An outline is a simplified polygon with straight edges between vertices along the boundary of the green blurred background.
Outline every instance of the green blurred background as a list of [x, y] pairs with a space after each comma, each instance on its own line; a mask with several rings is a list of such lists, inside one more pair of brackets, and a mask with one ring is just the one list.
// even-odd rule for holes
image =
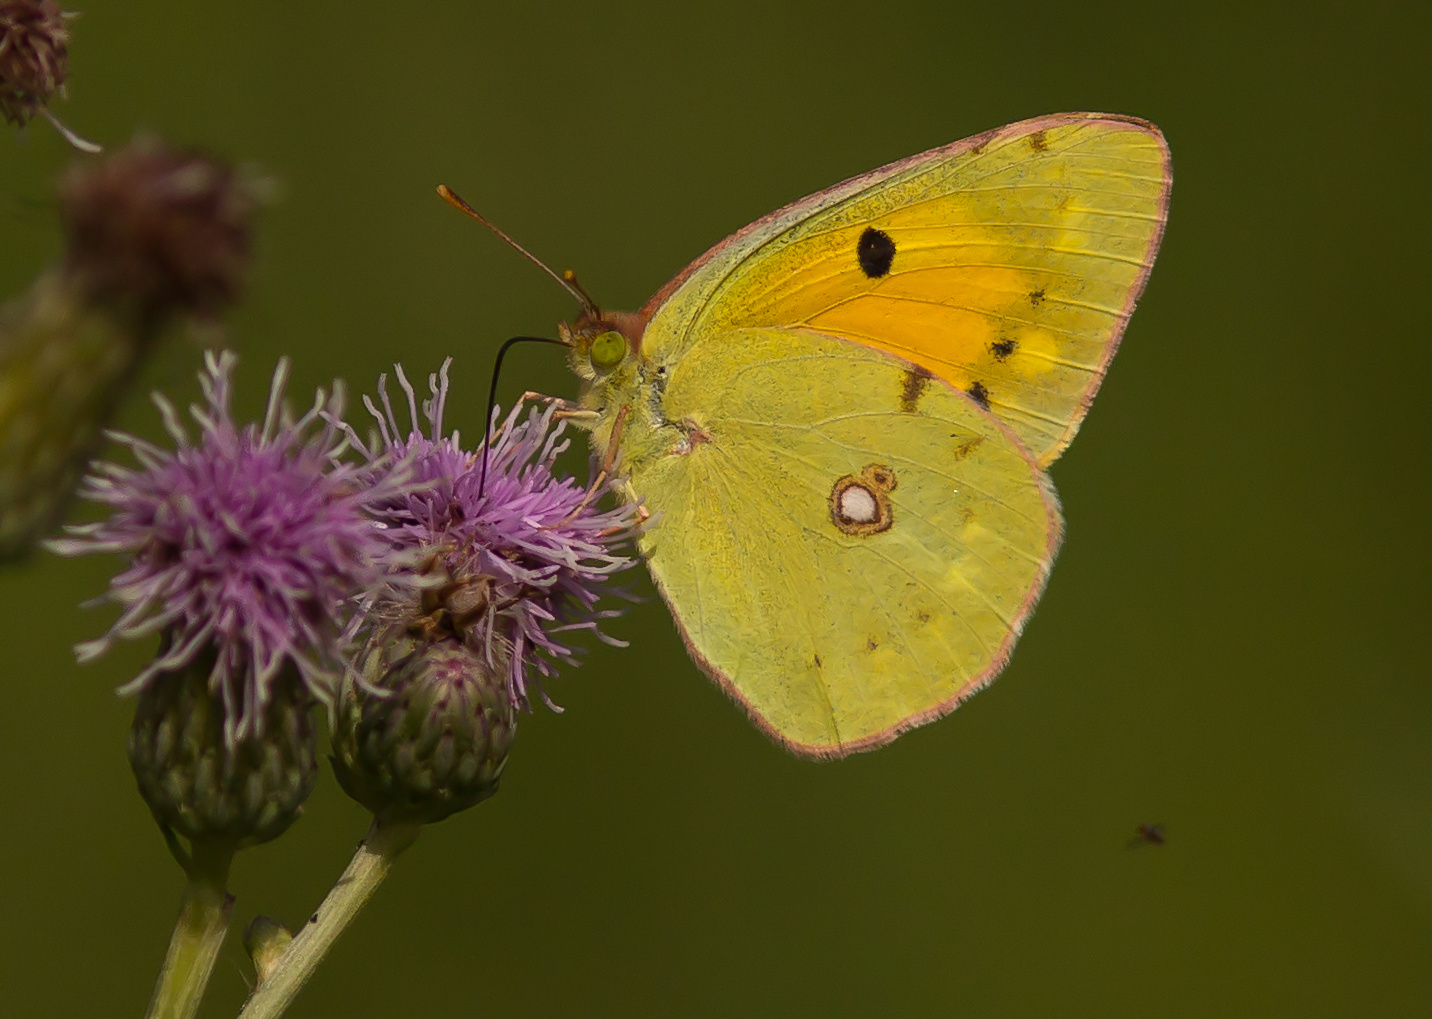
[[[507, 335], [550, 332], [575, 309], [550, 281], [432, 195], [446, 181], [556, 267], [572, 267], [606, 306], [634, 307], [712, 242], [778, 205], [888, 161], [1032, 114], [1082, 109], [1137, 114], [1163, 127], [1175, 157], [1172, 219], [1150, 286], [1081, 437], [1054, 469], [1070, 532], [1047, 593], [1003, 678], [952, 716], [874, 754], [826, 765], [796, 760], [767, 742], [688, 662], [660, 600], [648, 600], [611, 627], [631, 648], [600, 648], [550, 686], [567, 713], [526, 718], [499, 797], [426, 832], [298, 1001], [292, 1016], [774, 1015], [1425, 1016], [1432, 1010], [1432, 678], [1428, 648], [1429, 235], [1429, 13], [1424, 3], [1345, 5], [1080, 3], [1029, 5], [938, 3], [509, 4], [308, 2], [216, 5], [90, 0], [73, 28], [71, 98], [56, 109], [79, 133], [113, 145], [144, 129], [257, 164], [283, 192], [261, 218], [250, 296], [229, 325], [242, 356], [239, 410], [257, 413], [275, 357], [292, 355], [298, 393], [339, 373], [361, 392], [396, 358], [420, 375], [455, 354], [453, 423], [476, 435], [493, 351]], [[174, 920], [182, 880], [135, 791], [122, 753], [130, 706], [111, 693], [152, 650], [136, 647], [80, 668], [69, 647], [106, 627], [110, 610], [80, 610], [117, 564], [43, 557], [0, 575], [0, 1012], [7, 1016], [140, 1015]], [[241, 855], [232, 878], [240, 924], [259, 911], [299, 924], [342, 869], [366, 823], [326, 772], [302, 822], [279, 841]], [[21, 143], [0, 133], [0, 294], [16, 294], [59, 250], [52, 181], [73, 155], [39, 122]], [[575, 392], [556, 351], [516, 351], [504, 391]], [[245, 993], [246, 961], [234, 935], [220, 960], [203, 1015], [232, 1016]], [[144, 381], [189, 398], [198, 347], [172, 343]], [[157, 415], [136, 393], [119, 424], [153, 436]], [[1165, 848], [1124, 848], [1138, 822], [1166, 823]]]

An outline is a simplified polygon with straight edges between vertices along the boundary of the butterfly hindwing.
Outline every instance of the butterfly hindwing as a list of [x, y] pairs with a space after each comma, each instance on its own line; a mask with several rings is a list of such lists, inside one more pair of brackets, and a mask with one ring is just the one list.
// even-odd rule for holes
[[661, 516], [644, 541], [651, 569], [697, 660], [777, 739], [801, 754], [832, 757], [889, 741], [905, 729], [946, 713], [1000, 670], [1043, 584], [1062, 532], [1057, 503], [1043, 473], [1004, 426], [961, 393], [911, 364], [850, 342], [802, 330], [740, 329], [707, 336], [671, 364], [662, 395], [662, 415], [688, 429], [688, 440], [677, 454], [632, 459], [631, 484]]
[[767, 327], [806, 328], [911, 359], [965, 392], [1011, 427], [1043, 466], [1055, 459], [1072, 438], [1105, 372], [1152, 265], [1166, 217], [1171, 177], [1167, 147], [1157, 129], [1142, 121], [1094, 114], [1061, 114], [1016, 124], [890, 165], [835, 187], [764, 218], [716, 247], [649, 303], [644, 351], [675, 356], [709, 336], [733, 329]]

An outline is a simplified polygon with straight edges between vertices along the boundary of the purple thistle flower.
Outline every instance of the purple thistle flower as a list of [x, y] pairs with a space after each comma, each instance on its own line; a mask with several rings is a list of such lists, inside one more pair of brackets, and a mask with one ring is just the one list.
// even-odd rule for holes
[[[399, 366], [394, 370], [407, 397], [409, 424], [400, 425], [386, 390], [386, 375], [378, 380], [382, 411], [364, 398], [380, 429], [370, 452], [354, 435], [353, 444], [370, 459], [379, 478], [396, 463], [411, 471], [412, 485], [375, 507], [394, 549], [425, 560], [431, 585], [418, 596], [419, 606], [391, 603], [380, 608], [378, 616], [406, 615], [408, 633], [430, 637], [454, 636], [491, 666], [506, 658], [508, 692], [514, 707], [530, 711], [532, 689], [556, 711], [540, 684], [563, 664], [573, 664], [576, 653], [560, 635], [586, 629], [610, 645], [626, 645], [600, 631], [599, 621], [619, 614], [619, 610], [597, 610], [602, 584], [634, 561], [619, 553], [640, 531], [642, 514], [639, 505], [626, 501], [613, 480], [594, 492], [554, 473], [554, 461], [569, 446], [555, 403], [544, 409], [515, 407], [492, 438], [484, 490], [481, 452], [464, 451], [457, 432], [443, 436], [442, 421], [448, 389], [448, 358], [438, 374], [429, 376], [431, 398], [421, 402], [427, 430], [420, 421], [418, 397]], [[596, 503], [608, 493], [618, 493], [618, 507], [599, 509]]]
[[201, 434], [192, 442], [171, 403], [156, 392], [153, 398], [178, 449], [171, 453], [131, 435], [111, 433], [139, 462], [138, 470], [98, 461], [80, 489], [84, 497], [112, 508], [105, 521], [66, 528], [71, 538], [49, 543], [62, 556], [113, 551], [132, 555], [131, 565], [112, 580], [105, 599], [119, 603], [124, 611], [105, 636], [75, 648], [81, 662], [95, 658], [119, 641], [164, 632], [160, 654], [119, 692], [134, 694], [212, 652], [215, 660], [206, 687], [224, 709], [224, 739], [228, 746], [262, 734], [265, 711], [280, 675], [290, 663], [311, 695], [331, 705], [338, 671], [345, 668], [345, 631], [356, 611], [379, 590], [404, 578], [392, 547], [369, 514], [375, 505], [392, 503], [408, 480], [400, 468], [372, 481], [372, 465], [344, 465], [337, 460], [347, 449], [341, 383], [330, 396], [319, 390], [311, 409], [295, 421], [284, 404], [287, 360], [278, 362], [263, 423], [237, 428], [230, 411], [231, 378], [236, 356], [208, 353], [200, 377], [206, 403], [189, 408]]

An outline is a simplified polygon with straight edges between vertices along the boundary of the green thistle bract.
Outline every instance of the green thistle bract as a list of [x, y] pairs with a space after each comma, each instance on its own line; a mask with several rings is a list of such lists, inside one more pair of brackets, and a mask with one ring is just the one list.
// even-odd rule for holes
[[410, 640], [394, 634], [390, 639], [378, 638], [364, 670], [379, 695], [349, 685], [341, 701], [333, 737], [335, 773], [347, 793], [383, 819], [435, 822], [494, 795], [515, 736], [517, 713], [508, 696], [503, 668], [495, 669], [456, 640]]

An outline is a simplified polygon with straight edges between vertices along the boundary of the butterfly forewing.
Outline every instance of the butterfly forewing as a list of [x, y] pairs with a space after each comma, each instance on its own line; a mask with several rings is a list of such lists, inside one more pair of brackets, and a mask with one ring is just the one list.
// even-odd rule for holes
[[679, 352], [708, 336], [738, 328], [772, 326], [809, 328], [907, 358], [961, 389], [1011, 427], [1042, 465], [1052, 461], [1071, 440], [1102, 378], [1152, 264], [1165, 221], [1171, 177], [1167, 148], [1156, 128], [1141, 121], [1088, 114], [1063, 114], [1017, 124], [909, 159], [822, 192], [760, 221], [712, 250], [654, 303], [644, 347], [655, 355]]

